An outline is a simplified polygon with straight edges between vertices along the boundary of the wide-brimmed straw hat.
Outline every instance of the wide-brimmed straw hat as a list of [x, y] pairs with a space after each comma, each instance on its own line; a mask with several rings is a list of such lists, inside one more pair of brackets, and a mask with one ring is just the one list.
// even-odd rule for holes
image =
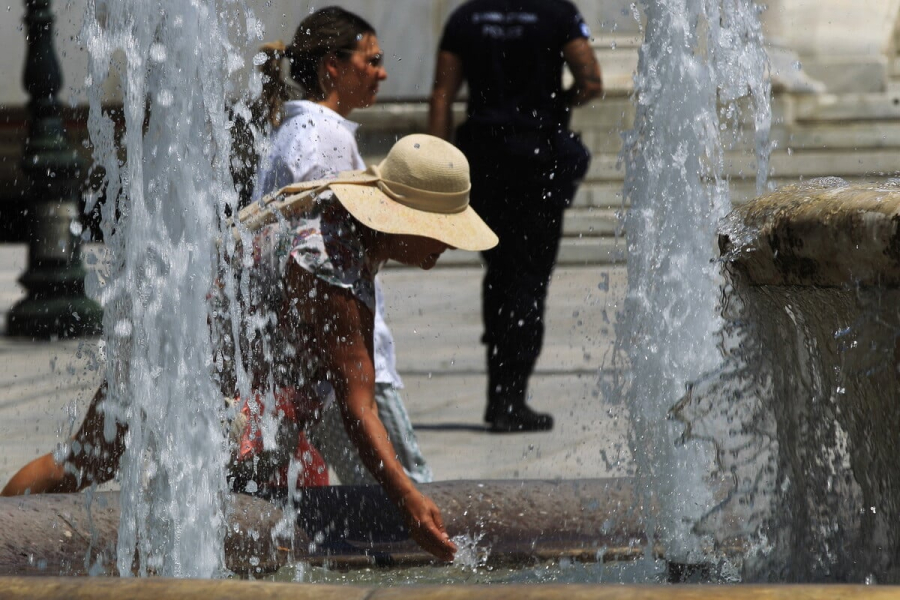
[[342, 172], [334, 179], [292, 184], [241, 211], [238, 218], [247, 228], [254, 230], [276, 219], [276, 212], [286, 217], [304, 211], [317, 193], [330, 189], [344, 208], [361, 223], [377, 231], [393, 234], [409, 234], [436, 239], [456, 248], [475, 251], [490, 249], [498, 243], [498, 238], [469, 205], [470, 178], [468, 161], [459, 149], [439, 138], [422, 134], [415, 134], [399, 139], [382, 162], [363, 171]]

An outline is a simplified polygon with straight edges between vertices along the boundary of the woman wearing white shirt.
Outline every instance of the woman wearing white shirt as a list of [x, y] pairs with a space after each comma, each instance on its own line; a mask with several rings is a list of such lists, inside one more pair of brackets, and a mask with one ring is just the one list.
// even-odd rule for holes
[[[263, 155], [254, 192], [255, 199], [291, 183], [336, 177], [338, 172], [365, 169], [354, 135], [360, 125], [347, 119], [352, 110], [374, 105], [380, 82], [386, 79], [383, 57], [374, 29], [361, 17], [337, 7], [328, 7], [311, 14], [300, 23], [290, 47], [272, 43], [263, 47], [269, 58], [262, 67], [264, 76], [263, 99], [273, 131]], [[392, 335], [384, 320], [384, 300], [379, 277], [375, 280], [376, 303], [374, 345], [376, 378], [375, 395], [379, 414], [407, 475], [416, 483], [432, 482], [432, 473], [420, 451], [409, 417], [398, 391], [403, 385], [396, 368]], [[344, 485], [374, 484], [375, 480], [364, 466], [348, 437], [337, 409], [332, 407], [310, 432], [311, 440]], [[289, 100], [282, 68], [285, 59], [290, 63], [290, 77], [304, 89], [305, 100]]]

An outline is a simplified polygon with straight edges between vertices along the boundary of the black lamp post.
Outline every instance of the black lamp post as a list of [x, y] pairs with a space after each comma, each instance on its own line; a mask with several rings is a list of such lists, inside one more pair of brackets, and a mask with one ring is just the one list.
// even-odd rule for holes
[[81, 263], [79, 198], [84, 170], [83, 162], [67, 138], [57, 97], [63, 79], [53, 44], [53, 16], [50, 9], [50, 0], [26, 0], [27, 52], [23, 83], [30, 96], [29, 107], [30, 119], [29, 134], [24, 145], [22, 168], [27, 177], [27, 217], [30, 225], [28, 270], [18, 279], [28, 292], [27, 297], [12, 308], [7, 319], [8, 335], [46, 338], [98, 334], [101, 329], [102, 309], [84, 294], [85, 271]]

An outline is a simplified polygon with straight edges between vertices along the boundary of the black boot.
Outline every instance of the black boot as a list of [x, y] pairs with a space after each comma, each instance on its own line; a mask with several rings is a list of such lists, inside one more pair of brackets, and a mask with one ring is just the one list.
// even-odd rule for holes
[[487, 393], [488, 401], [484, 418], [491, 432], [518, 432], [547, 431], [553, 428], [553, 417], [545, 413], [538, 413], [527, 407], [525, 400], [526, 396], [527, 382], [533, 369], [536, 357], [532, 360], [524, 360], [519, 357], [505, 357], [488, 343], [488, 388]]
[[523, 402], [513, 404], [509, 404], [507, 410], [498, 412], [494, 414], [489, 428], [491, 432], [502, 433], [548, 431], [552, 429], [554, 421], [552, 415], [533, 411]]
[[489, 431], [499, 433], [549, 431], [553, 426], [553, 418], [550, 414], [535, 412], [526, 405], [524, 390], [520, 393], [505, 397], [501, 395], [505, 390], [508, 394], [512, 390], [497, 388], [489, 397], [484, 419], [489, 425]]

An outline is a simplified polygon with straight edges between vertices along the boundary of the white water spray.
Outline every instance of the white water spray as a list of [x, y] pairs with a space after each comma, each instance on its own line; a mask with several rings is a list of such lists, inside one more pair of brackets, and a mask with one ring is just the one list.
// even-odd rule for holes
[[[226, 207], [235, 208], [238, 199], [230, 172], [232, 123], [225, 101], [234, 95], [228, 78], [244, 65], [245, 47], [229, 41], [256, 27], [246, 8], [234, 0], [114, 0], [91, 0], [88, 5], [82, 37], [89, 52], [90, 130], [97, 164], [106, 171], [103, 231], [111, 259], [111, 277], [102, 292], [109, 392], [106, 411], [129, 428], [120, 471], [121, 517], [118, 545], [118, 571], [123, 576], [139, 573], [179, 577], [211, 577], [224, 573], [224, 515], [226, 447], [221, 421], [224, 409], [221, 392], [213, 377], [207, 296], [220, 263], [216, 242], [221, 236]], [[101, 104], [101, 87], [112, 69], [118, 69], [122, 87], [124, 132], [117, 142], [114, 115]], [[105, 432], [109, 440], [115, 434], [115, 424], [108, 418]]]
[[714, 458], [711, 450], [694, 442], [678, 445], [680, 427], [667, 417], [671, 407], [683, 394], [686, 383], [715, 368], [721, 360], [719, 333], [723, 324], [718, 314], [721, 280], [716, 260], [715, 233], [718, 222], [730, 209], [728, 183], [724, 176], [725, 146], [719, 131], [738, 133], [742, 123], [738, 100], [748, 96], [755, 111], [752, 121], [758, 170], [757, 184], [762, 192], [768, 167], [768, 137], [770, 122], [769, 87], [764, 77], [766, 65], [756, 8], [750, 0], [648, 0], [642, 3], [646, 18], [646, 31], [635, 79], [636, 116], [634, 128], [625, 135], [625, 198], [630, 204], [625, 223], [627, 234], [628, 293], [617, 331], [617, 357], [627, 361], [618, 388], [628, 404], [633, 424], [631, 443], [645, 507], [658, 506], [658, 520], [647, 514], [648, 532], [656, 531], [669, 560], [686, 563], [704, 562], [705, 542], [693, 534], [692, 528], [714, 503], [708, 480]]

